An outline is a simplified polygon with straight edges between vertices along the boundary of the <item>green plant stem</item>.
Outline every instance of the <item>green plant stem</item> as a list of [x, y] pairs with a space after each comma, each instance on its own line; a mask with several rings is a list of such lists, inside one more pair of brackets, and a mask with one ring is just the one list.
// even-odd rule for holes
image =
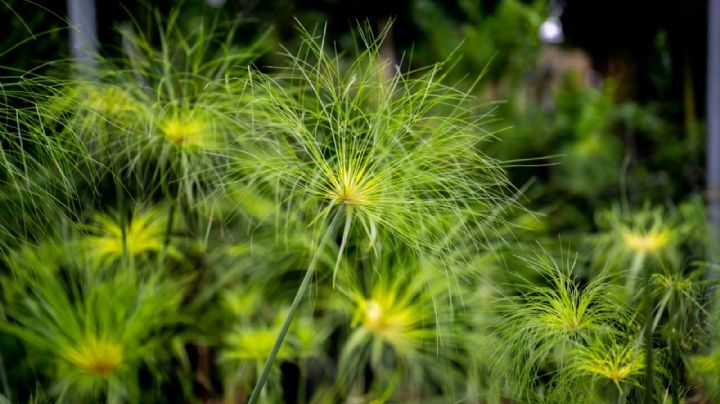
[[164, 264], [167, 257], [167, 252], [171, 239], [171, 234], [173, 230], [173, 225], [175, 214], [177, 201], [173, 200], [170, 205], [167, 221], [164, 239], [163, 242], [163, 246], [161, 260], [161, 264]]
[[[652, 324], [652, 332], [656, 331], [660, 322], [662, 315], [667, 309], [668, 317], [671, 321], [676, 318], [678, 314], [674, 304], [669, 304], [673, 294], [667, 291], [658, 304], [654, 320]], [[670, 379], [670, 390], [672, 394], [672, 403], [680, 403], [680, 394], [681, 388], [678, 383], [682, 376], [678, 367], [673, 367], [670, 371], [673, 375]], [[677, 345], [675, 338], [671, 338], [668, 344], [671, 363], [681, 363], [680, 354], [680, 349]]]
[[129, 267], [129, 254], [127, 246], [127, 228], [126, 230], [127, 223], [125, 209], [125, 197], [123, 188], [121, 180], [117, 176], [115, 173], [116, 190], [117, 194], [117, 201], [119, 218], [119, 222], [121, 230], [122, 246], [123, 255], [122, 258], [123, 265], [127, 268]]
[[616, 404], [625, 404], [625, 395], [622, 389], [619, 384], [615, 384], [614, 394], [614, 398], [613, 402]]
[[[341, 242], [333, 271], [333, 276], [332, 280], [333, 286], [335, 288], [337, 271], [339, 267], [344, 249], [349, 235], [349, 231], [352, 223], [352, 206], [347, 208], [346, 219], [341, 241]], [[341, 206], [345, 206], [344, 204]]]
[[315, 250], [311, 261], [303, 279], [298, 289], [268, 358], [262, 370], [248, 402], [248, 404], [254, 404], [258, 401], [260, 394], [266, 383], [269, 375], [270, 369], [275, 360], [277, 355], [291, 324], [295, 314], [305, 294], [316, 269], [319, 258], [323, 249], [334, 229], [343, 211], [343, 205], [340, 205], [330, 224]]
[[644, 306], [646, 322], [644, 331], [644, 335], [646, 355], [645, 384], [645, 397], [644, 402], [650, 404], [654, 402], [654, 381], [653, 358], [653, 333], [654, 329], [652, 320], [653, 314], [653, 302], [651, 286], [651, 274], [648, 268], [644, 268], [643, 274], [644, 288]]
[[626, 282], [626, 288], [628, 295], [632, 295], [634, 293], [637, 279], [640, 273], [644, 266], [645, 258], [645, 253], [636, 253], [633, 258], [631, 265], [628, 272], [628, 278]]

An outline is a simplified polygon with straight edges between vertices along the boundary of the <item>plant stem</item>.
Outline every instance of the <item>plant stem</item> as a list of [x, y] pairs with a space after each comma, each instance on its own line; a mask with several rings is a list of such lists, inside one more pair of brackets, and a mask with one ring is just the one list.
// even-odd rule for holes
[[291, 324], [295, 314], [304, 296], [316, 269], [321, 252], [333, 231], [343, 211], [343, 205], [341, 204], [322, 238], [314, 251], [313, 256], [308, 268], [295, 296], [268, 358], [265, 363], [258, 380], [249, 399], [248, 404], [254, 404], [258, 401], [260, 394], [266, 383], [269, 375], [270, 369], [277, 355]]
[[625, 396], [619, 384], [615, 384], [614, 394], [614, 398], [613, 402], [616, 404], [624, 404], [625, 400]]
[[645, 253], [640, 252], [635, 254], [628, 272], [628, 278], [626, 282], [626, 288], [628, 295], [632, 296], [635, 291], [635, 286], [639, 275], [641, 270], [643, 270], [645, 259]]
[[654, 329], [652, 320], [653, 314], [653, 303], [651, 285], [651, 271], [646, 267], [643, 272], [644, 288], [644, 306], [646, 322], [644, 333], [645, 348], [646, 352], [645, 387], [645, 397], [644, 402], [650, 404], [654, 402], [654, 381], [653, 358], [653, 333]]
[[[339, 267], [344, 249], [349, 235], [349, 231], [352, 223], [352, 207], [350, 206], [347, 210], [345, 225], [343, 230], [341, 242], [333, 271], [333, 276], [332, 280], [333, 286], [335, 288], [337, 271]], [[341, 206], [345, 206], [344, 204]]]
[[129, 267], [129, 254], [127, 246], [127, 228], [126, 230], [127, 223], [125, 211], [125, 196], [123, 187], [120, 178], [118, 178], [119, 174], [115, 173], [115, 182], [117, 197], [117, 201], [119, 218], [119, 222], [121, 230], [122, 246], [122, 261], [123, 265], [127, 268]]
[[171, 238], [171, 234], [173, 230], [173, 225], [175, 214], [177, 201], [173, 200], [170, 205], [168, 214], [166, 227], [161, 258], [161, 264], [164, 264], [167, 257], [167, 252], [170, 242]]

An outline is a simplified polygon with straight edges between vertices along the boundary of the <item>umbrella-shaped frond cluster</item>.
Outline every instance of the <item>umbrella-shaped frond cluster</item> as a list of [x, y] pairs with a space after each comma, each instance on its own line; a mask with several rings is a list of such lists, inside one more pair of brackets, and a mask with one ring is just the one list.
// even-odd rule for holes
[[471, 305], [470, 285], [444, 273], [442, 261], [421, 261], [407, 257], [399, 259], [387, 253], [380, 261], [375, 271], [355, 275], [341, 274], [338, 283], [348, 287], [338, 287], [340, 294], [329, 288], [326, 306], [336, 314], [336, 319], [347, 333], [347, 340], [341, 352], [339, 366], [339, 388], [343, 391], [362, 391], [361, 386], [367, 382], [367, 370], [376, 375], [371, 381], [375, 387], [374, 391], [391, 391], [404, 386], [430, 396], [435, 388], [448, 397], [462, 394], [464, 386], [458, 381], [471, 362], [469, 353], [474, 351], [469, 335], [471, 329], [477, 326], [479, 308]]
[[[479, 126], [485, 116], [469, 107], [470, 96], [445, 84], [441, 65], [405, 74], [379, 56], [377, 49], [379, 42], [366, 43], [367, 49], [357, 54], [352, 63], [347, 64], [341, 56], [327, 50], [323, 39], [305, 31], [304, 48], [296, 55], [290, 55], [291, 66], [272, 76], [256, 75], [252, 78], [255, 93], [266, 94], [253, 105], [256, 129], [269, 134], [254, 140], [234, 161], [238, 170], [253, 181], [270, 187], [279, 201], [308, 208], [307, 220], [313, 223], [326, 223], [341, 209], [345, 218], [344, 233], [363, 236], [366, 247], [377, 247], [387, 240], [399, 241], [421, 252], [437, 252], [452, 249], [458, 237], [482, 242], [477, 226], [486, 227], [500, 217], [500, 213], [509, 203], [506, 194], [508, 182], [498, 162], [482, 153], [483, 144], [491, 136]], [[382, 74], [390, 70], [389, 78]]]
[[142, 394], [137, 375], [141, 369], [152, 369], [169, 361], [171, 355], [159, 348], [178, 339], [175, 333], [186, 321], [180, 313], [180, 308], [187, 291], [187, 280], [165, 278], [159, 273], [142, 276], [128, 269], [116, 269], [106, 266], [96, 267], [70, 257], [73, 246], [56, 244], [52, 246], [30, 246], [7, 262], [11, 273], [3, 277], [4, 309], [6, 318], [0, 326], [1, 330], [17, 337], [29, 350], [32, 360], [41, 365], [44, 374], [57, 381], [52, 390], [69, 401], [82, 400], [88, 397], [104, 397], [108, 400], [137, 401]]
[[[540, 276], [540, 282], [528, 283], [520, 287], [520, 294], [501, 298], [498, 302], [498, 333], [505, 346], [501, 349], [495, 368], [500, 377], [506, 378], [516, 389], [517, 398], [535, 400], [539, 385], [546, 383], [544, 378], [551, 377], [547, 394], [557, 400], [589, 400], [598, 394], [597, 389], [602, 387], [587, 384], [580, 371], [592, 377], [605, 376], [621, 388], [630, 376], [641, 374], [642, 367], [635, 369], [635, 362], [642, 364], [641, 340], [633, 323], [632, 312], [624, 306], [622, 290], [612, 284], [608, 274], [594, 279], [586, 284], [581, 284], [575, 272], [577, 268], [575, 261], [568, 258], [555, 258], [545, 253], [539, 253], [536, 257], [527, 259], [526, 264]], [[622, 352], [609, 352], [610, 357], [602, 356], [608, 354], [606, 345], [598, 346], [613, 341], [613, 347], [620, 344]], [[626, 364], [628, 355], [633, 355], [631, 364]]]

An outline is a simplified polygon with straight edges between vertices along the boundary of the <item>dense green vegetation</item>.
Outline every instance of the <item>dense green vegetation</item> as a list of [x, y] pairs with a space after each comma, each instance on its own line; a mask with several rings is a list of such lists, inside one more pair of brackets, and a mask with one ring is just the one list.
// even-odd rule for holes
[[[491, 8], [460, 0], [453, 10], [430, 0], [409, 1], [406, 9], [421, 40], [407, 49], [384, 15], [340, 30], [321, 13], [300, 8], [293, 28], [266, 29], [265, 24], [191, 2], [167, 13], [144, 9], [103, 45], [94, 65], [79, 65], [60, 54], [39, 64], [23, 47], [28, 43], [61, 44], [62, 24], [24, 17], [38, 5], [20, 2], [3, 11], [16, 28], [5, 42], [0, 98], [0, 402], [301, 402], [536, 402], [559, 403], [712, 402], [720, 400], [720, 319], [713, 307], [716, 268], [709, 258], [702, 190], [702, 127], [686, 102], [683, 114], [673, 113], [682, 102], [628, 98], [623, 77], [592, 78], [582, 61], [536, 39], [547, 5], [544, 1], [503, 0]], [[663, 33], [657, 34], [657, 52], [668, 52]], [[568, 65], [546, 64], [566, 57]]]

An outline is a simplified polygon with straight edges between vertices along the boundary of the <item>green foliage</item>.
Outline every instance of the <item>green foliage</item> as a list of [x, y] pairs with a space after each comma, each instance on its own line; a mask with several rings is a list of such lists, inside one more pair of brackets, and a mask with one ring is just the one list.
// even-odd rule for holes
[[489, 212], [504, 208], [503, 195], [508, 183], [498, 163], [481, 152], [485, 137], [476, 114], [465, 105], [470, 95], [445, 85], [442, 64], [408, 74], [395, 72], [394, 67], [380, 58], [378, 49], [384, 34], [375, 39], [370, 32], [360, 31], [359, 51], [348, 66], [338, 55], [327, 51], [324, 36], [317, 37], [305, 30], [303, 47], [294, 55], [288, 55], [291, 67], [275, 76], [253, 75], [254, 94], [262, 94], [253, 105], [254, 130], [268, 135], [255, 137], [250, 144], [245, 144], [234, 162], [244, 180], [272, 193], [276, 201], [307, 209], [307, 224], [328, 224], [334, 213], [342, 210], [344, 222], [341, 250], [356, 233], [365, 239], [363, 248], [379, 249], [386, 240], [412, 246], [419, 253], [446, 253], [452, 247], [456, 233], [467, 239], [477, 233], [472, 227], [483, 225]]
[[459, 1], [457, 5], [464, 18], [460, 22], [454, 21], [442, 7], [442, 3], [425, 0], [412, 1], [412, 12], [415, 22], [428, 38], [423, 44], [426, 48], [419, 47], [415, 53], [420, 60], [428, 61], [445, 59], [454, 52], [458, 52], [462, 58], [457, 70], [463, 74], [482, 71], [486, 67], [490, 68], [489, 79], [494, 81], [500, 78], [512, 80], [517, 80], [528, 71], [528, 65], [534, 61], [540, 49], [540, 41], [537, 36], [547, 1], [533, 1], [529, 3], [515, 0], [504, 0], [499, 2], [493, 12], [483, 13], [483, 1], [471, 0]]
[[[389, 398], [391, 393], [412, 391], [415, 397], [431, 397], [437, 393], [447, 397], [456, 396], [463, 385], [458, 382], [467, 365], [467, 332], [474, 323], [475, 310], [463, 300], [470, 298], [466, 282], [459, 284], [445, 273], [441, 262], [423, 261], [387, 255], [370, 271], [358, 264], [353, 267], [353, 278], [337, 297], [337, 291], [327, 290], [328, 305], [340, 315], [339, 319], [343, 325], [351, 327], [339, 359], [338, 385], [344, 391], [353, 391], [371, 397], [378, 394]], [[369, 384], [369, 391], [362, 390]]]
[[[529, 266], [541, 275], [543, 282], [524, 285], [519, 295], [504, 297], [498, 303], [498, 333], [504, 344], [495, 366], [499, 376], [506, 380], [513, 396], [519, 399], [541, 400], [545, 397], [563, 401], [579, 400], [592, 394], [585, 380], [569, 380], [570, 375], [577, 379], [579, 370], [593, 373], [593, 366], [600, 366], [606, 359], [593, 358], [593, 353], [606, 352], [595, 346], [603, 340], [614, 340], [628, 334], [633, 336], [632, 312], [623, 305], [623, 295], [608, 280], [608, 276], [601, 276], [582, 286], [573, 273], [574, 263], [569, 256], [560, 262], [545, 254], [541, 254], [527, 262]], [[607, 359], [608, 363], [625, 360], [623, 356]], [[620, 380], [613, 380], [619, 385]]]
[[72, 401], [104, 398], [110, 401], [138, 401], [140, 397], [140, 372], [143, 367], [153, 373], [160, 381], [169, 355], [159, 348], [182, 337], [177, 328], [183, 321], [179, 309], [185, 293], [186, 282], [165, 278], [161, 272], [143, 276], [129, 269], [90, 266], [79, 260], [73, 260], [68, 252], [70, 247], [51, 240], [46, 246], [28, 246], [8, 263], [12, 273], [3, 279], [3, 305], [6, 318], [0, 325], [0, 329], [15, 336], [28, 347], [28, 360], [36, 362], [53, 384], [52, 392], [62, 399]]
[[[387, 53], [394, 29], [388, 26], [374, 33], [369, 22], [352, 31], [352, 42], [334, 41], [329, 31], [302, 27], [272, 68], [254, 65], [273, 44], [271, 32], [244, 39], [244, 21], [223, 22], [221, 15], [174, 10], [166, 17], [150, 12], [155, 30], [144, 30], [139, 23], [120, 25], [120, 52], [104, 52], [91, 71], [66, 62], [3, 76], [0, 93], [0, 394], [18, 402], [304, 402], [617, 402], [711, 400], [718, 398], [718, 358], [707, 291], [717, 285], [705, 279], [705, 213], [699, 197], [676, 204], [676, 173], [691, 170], [696, 138], [662, 144], [676, 134], [657, 106], [617, 100], [619, 86], [610, 79], [595, 89], [570, 72], [551, 93], [535, 97], [530, 73], [546, 50], [535, 38], [547, 2], [500, 1], [494, 9], [475, 1], [459, 1], [462, 22], [450, 31], [450, 8], [425, 0], [410, 4], [416, 25], [428, 38], [417, 46], [412, 60], [395, 63]], [[488, 98], [508, 97], [505, 106], [487, 104]], [[643, 159], [647, 144], [655, 157]], [[532, 161], [548, 155], [550, 165]], [[658, 169], [670, 160], [678, 168]]]

